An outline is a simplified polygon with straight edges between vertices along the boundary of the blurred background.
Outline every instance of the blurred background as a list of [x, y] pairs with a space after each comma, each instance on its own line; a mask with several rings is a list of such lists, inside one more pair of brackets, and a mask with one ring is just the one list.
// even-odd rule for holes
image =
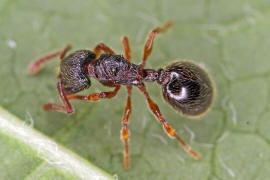
[[[46, 0], [0, 0], [0, 106], [7, 110], [34, 128], [98, 167], [120, 179], [166, 179], [170, 180], [233, 179], [268, 179], [270, 175], [270, 134], [268, 129], [270, 114], [269, 96], [270, 90], [270, 35], [270, 0], [239, 0], [233, 1], [223, 0], [219, 1], [209, 0], [164, 0], [146, 1], [102, 0], [96, 1]], [[193, 159], [179, 146], [178, 142], [169, 138], [149, 110], [142, 94], [134, 88], [132, 98], [132, 111], [129, 128], [131, 132], [130, 149], [131, 169], [127, 171], [123, 169], [123, 145], [120, 139], [121, 120], [127, 95], [124, 87], [114, 99], [97, 102], [86, 102], [72, 101], [77, 113], [70, 115], [57, 112], [46, 113], [42, 109], [43, 102], [61, 102], [56, 89], [58, 60], [51, 61], [35, 76], [26, 75], [28, 64], [36, 57], [61, 48], [68, 44], [72, 44], [73, 50], [82, 49], [92, 49], [102, 41], [118, 53], [123, 54], [120, 38], [124, 35], [129, 37], [132, 53], [132, 61], [138, 65], [141, 61], [142, 51], [146, 37], [153, 28], [169, 21], [174, 20], [174, 26], [164, 33], [157, 36], [152, 53], [146, 64], [146, 68], [158, 69], [180, 59], [191, 60], [205, 67], [215, 83], [217, 91], [216, 100], [212, 109], [207, 115], [197, 120], [187, 118], [180, 115], [167, 105], [163, 99], [159, 85], [155, 83], [146, 84], [151, 96], [157, 103], [166, 120], [174, 127], [179, 135], [203, 156], [199, 161]], [[73, 179], [64, 172], [59, 173], [53, 165], [44, 160], [11, 137], [4, 134], [0, 128], [0, 179], [58, 179]], [[92, 80], [92, 86], [80, 94], [111, 90]]]

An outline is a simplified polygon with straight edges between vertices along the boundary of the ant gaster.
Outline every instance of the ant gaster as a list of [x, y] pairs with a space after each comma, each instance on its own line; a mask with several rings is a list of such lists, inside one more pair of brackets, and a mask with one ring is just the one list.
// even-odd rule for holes
[[[150, 97], [143, 82], [156, 82], [161, 85], [164, 99], [176, 110], [184, 115], [192, 117], [200, 116], [210, 109], [213, 99], [214, 89], [211, 81], [206, 72], [199, 66], [188, 61], [181, 61], [175, 62], [165, 68], [161, 68], [156, 71], [152, 69], [145, 69], [145, 64], [147, 59], [151, 53], [154, 40], [157, 34], [165, 31], [173, 24], [170, 20], [165, 26], [154, 28], [147, 37], [143, 52], [142, 64], [138, 65], [131, 63], [131, 52], [128, 39], [125, 35], [122, 39], [122, 45], [125, 57], [121, 55], [116, 55], [114, 51], [104, 44], [100, 43], [94, 48], [93, 52], [89, 50], [78, 50], [65, 57], [67, 51], [72, 48], [69, 44], [63, 49], [41, 57], [33, 61], [29, 67], [29, 74], [36, 74], [44, 64], [55, 57], [60, 57], [60, 72], [58, 78], [57, 88], [64, 105], [52, 103], [46, 103], [43, 107], [45, 111], [56, 110], [68, 113], [75, 112], [69, 101], [77, 99], [82, 100], [96, 101], [107, 98], [114, 98], [122, 85], [125, 85], [128, 93], [126, 104], [122, 120], [122, 127], [121, 134], [124, 144], [124, 162], [125, 168], [129, 168], [129, 155], [128, 142], [129, 134], [128, 125], [131, 112], [131, 95], [133, 86], [137, 87], [144, 95], [146, 98], [150, 109], [157, 119], [162, 125], [166, 133], [171, 137], [176, 139], [190, 155], [196, 159], [200, 159], [200, 155], [194, 151], [178, 136], [173, 128], [165, 119], [161, 113], [158, 106]], [[94, 78], [102, 84], [109, 87], [113, 87], [115, 89], [108, 92], [94, 93], [87, 96], [77, 95], [76, 93], [90, 87], [91, 83], [89, 77]], [[106, 53], [101, 55], [101, 50]]]

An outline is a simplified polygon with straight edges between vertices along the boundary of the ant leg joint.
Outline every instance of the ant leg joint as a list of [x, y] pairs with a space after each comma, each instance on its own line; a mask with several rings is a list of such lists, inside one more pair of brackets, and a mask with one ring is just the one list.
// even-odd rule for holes
[[128, 126], [124, 126], [121, 131], [123, 141], [127, 141], [129, 137], [129, 131], [127, 127]]

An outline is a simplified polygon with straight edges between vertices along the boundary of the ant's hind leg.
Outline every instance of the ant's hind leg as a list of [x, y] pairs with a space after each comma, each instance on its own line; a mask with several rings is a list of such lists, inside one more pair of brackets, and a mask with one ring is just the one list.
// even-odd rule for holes
[[165, 131], [170, 137], [175, 138], [176, 138], [179, 143], [181, 144], [185, 151], [186, 151], [192, 156], [196, 159], [200, 159], [200, 154], [199, 154], [192, 150], [190, 146], [189, 146], [178, 136], [173, 128], [170, 124], [166, 122], [157, 105], [150, 97], [148, 93], [144, 84], [140, 85], [142, 86], [138, 86], [138, 87], [140, 90], [145, 95], [148, 102], [149, 108], [150, 108], [152, 112], [156, 117], [162, 124]]
[[59, 80], [57, 87], [59, 94], [62, 100], [65, 105], [65, 106], [53, 103], [47, 103], [43, 105], [43, 109], [46, 111], [56, 110], [64, 112], [70, 114], [68, 113], [73, 113], [74, 111], [71, 105], [64, 92], [62, 88], [62, 80], [60, 77]]
[[153, 45], [154, 40], [157, 34], [163, 32], [165, 32], [168, 28], [172, 26], [173, 22], [172, 21], [168, 21], [165, 25], [161, 27], [157, 27], [152, 30], [149, 34], [145, 43], [144, 48], [142, 62], [141, 67], [144, 68], [145, 64], [145, 63], [147, 59], [151, 53]]
[[32, 75], [37, 73], [43, 66], [45, 64], [49, 61], [56, 57], [60, 56], [60, 60], [64, 59], [64, 57], [67, 51], [71, 49], [71, 45], [68, 45], [62, 49], [49, 54], [47, 54], [38, 58], [31, 62], [28, 68], [28, 74], [31, 74]]
[[100, 55], [102, 49], [105, 53], [113, 54], [114, 56], [115, 52], [113, 50], [103, 43], [99, 43], [94, 49], [94, 54], [95, 52], [97, 59]]

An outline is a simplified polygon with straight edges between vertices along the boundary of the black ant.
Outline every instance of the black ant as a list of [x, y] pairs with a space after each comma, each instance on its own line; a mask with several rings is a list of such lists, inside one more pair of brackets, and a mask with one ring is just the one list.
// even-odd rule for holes
[[[162, 125], [166, 133], [171, 137], [176, 138], [187, 152], [196, 159], [200, 159], [200, 155], [191, 149], [176, 133], [170, 124], [166, 122], [157, 105], [150, 97], [143, 82], [156, 82], [162, 86], [163, 97], [173, 108], [184, 115], [192, 117], [200, 116], [209, 110], [213, 100], [214, 92], [214, 88], [211, 80], [204, 69], [194, 63], [187, 61], [181, 61], [175, 62], [165, 68], [161, 68], [156, 71], [152, 69], [144, 69], [146, 61], [152, 51], [153, 43], [156, 35], [167, 30], [173, 24], [170, 20], [164, 27], [157, 27], [152, 30], [148, 36], [145, 44], [143, 53], [142, 64], [138, 65], [131, 63], [131, 52], [128, 39], [125, 35], [122, 39], [122, 45], [125, 57], [118, 55], [111, 49], [102, 42], [95, 47], [93, 52], [89, 50], [78, 50], [66, 57], [66, 52], [72, 48], [69, 44], [63, 49], [41, 57], [33, 61], [29, 67], [29, 74], [36, 74], [44, 64], [55, 57], [60, 57], [60, 72], [58, 76], [58, 83], [57, 88], [64, 105], [60, 105], [53, 103], [46, 103], [43, 107], [45, 111], [56, 110], [64, 112], [69, 114], [75, 112], [69, 101], [74, 99], [96, 101], [106, 98], [114, 98], [122, 85], [126, 86], [128, 94], [122, 121], [122, 126], [121, 135], [124, 142], [124, 162], [125, 168], [129, 168], [129, 155], [128, 142], [129, 134], [128, 125], [131, 112], [131, 95], [133, 86], [137, 87], [144, 95], [146, 98], [150, 109]], [[90, 76], [109, 88], [113, 86], [114, 90], [108, 92], [94, 93], [86, 96], [75, 94], [91, 86]], [[101, 54], [102, 49], [106, 54]]]

